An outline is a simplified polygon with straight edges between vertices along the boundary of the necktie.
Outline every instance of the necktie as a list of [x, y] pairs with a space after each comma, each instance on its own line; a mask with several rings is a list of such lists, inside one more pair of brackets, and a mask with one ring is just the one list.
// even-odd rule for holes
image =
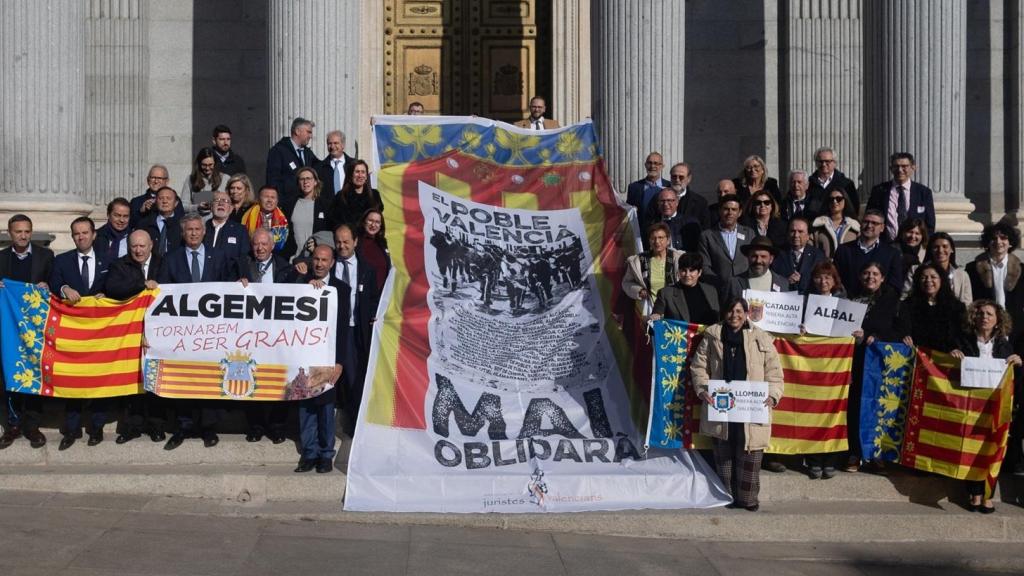
[[296, 151], [300, 161], [300, 166], [304, 166], [305, 165], [303, 149], [299, 147]]
[[158, 249], [161, 256], [167, 253], [167, 226], [163, 219], [159, 219], [159, 229]]
[[543, 128], [543, 124], [541, 119], [534, 120], [534, 124], [535, 130], [542, 130]]
[[199, 261], [198, 257], [200, 253], [196, 250], [191, 250], [191, 278], [192, 282], [197, 283], [201, 281], [201, 274]]
[[897, 216], [898, 224], [902, 224], [907, 216], [906, 199], [905, 188], [902, 186], [898, 186], [897, 189], [898, 193]]
[[340, 160], [333, 161], [334, 179], [334, 192], [336, 193], [340, 191], [343, 184], [343, 180], [342, 176], [343, 170], [338, 167], [342, 166], [342, 161]]
[[270, 264], [270, 260], [259, 264], [258, 276], [258, 280], [262, 282], [262, 280], [265, 275], [268, 268]]
[[349, 263], [347, 259], [342, 260], [343, 268], [343, 275], [342, 282], [347, 285], [351, 286], [350, 275], [350, 270]]
[[798, 200], [794, 202], [794, 214], [799, 214], [803, 209], [803, 202], [802, 200]]
[[87, 292], [90, 288], [91, 284], [88, 264], [89, 256], [81, 256], [82, 260], [81, 271], [81, 275], [84, 288]]

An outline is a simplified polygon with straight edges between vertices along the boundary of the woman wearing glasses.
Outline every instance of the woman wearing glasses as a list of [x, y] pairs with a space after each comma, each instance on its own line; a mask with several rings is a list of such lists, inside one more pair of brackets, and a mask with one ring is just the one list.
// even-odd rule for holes
[[760, 191], [752, 194], [746, 205], [740, 223], [749, 227], [754, 230], [757, 236], [768, 237], [777, 249], [787, 245], [788, 226], [786, 221], [781, 218], [778, 204], [768, 191]]
[[839, 245], [857, 238], [861, 229], [849, 198], [846, 193], [840, 190], [830, 190], [826, 199], [825, 214], [816, 218], [812, 224], [815, 243], [823, 252], [827, 258], [832, 258]]

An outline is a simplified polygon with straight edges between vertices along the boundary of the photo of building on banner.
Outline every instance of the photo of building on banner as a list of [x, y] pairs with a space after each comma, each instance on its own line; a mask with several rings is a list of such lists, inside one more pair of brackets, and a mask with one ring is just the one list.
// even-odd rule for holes
[[686, 452], [643, 448], [642, 423], [634, 420], [638, 400], [626, 387], [632, 360], [612, 326], [609, 299], [624, 273], [620, 242], [633, 228], [629, 213], [618, 203], [601, 168], [593, 129], [589, 122], [542, 134], [483, 119], [449, 117], [420, 120], [428, 124], [388, 125], [401, 119], [378, 118], [374, 127], [382, 165], [378, 180], [389, 218], [388, 235], [394, 266], [374, 328], [374, 347], [348, 469], [345, 508], [353, 511], [506, 512], [517, 513], [722, 506], [729, 497], [708, 464]]
[[333, 287], [317, 289], [307, 285], [254, 284], [244, 287], [238, 283], [163, 285], [146, 312], [145, 331], [147, 345], [143, 366], [145, 389], [163, 397], [176, 398], [272, 401], [281, 400], [299, 400], [316, 396], [332, 388], [335, 354], [337, 295]]

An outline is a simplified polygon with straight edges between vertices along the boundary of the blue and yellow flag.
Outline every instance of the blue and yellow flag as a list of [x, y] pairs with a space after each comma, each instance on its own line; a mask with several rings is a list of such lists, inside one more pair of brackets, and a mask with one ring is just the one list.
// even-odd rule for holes
[[652, 381], [650, 418], [648, 424], [646, 445], [666, 449], [690, 448], [686, 440], [687, 422], [685, 415], [687, 405], [686, 394], [689, 387], [689, 355], [694, 345], [694, 341], [702, 326], [674, 320], [660, 320], [653, 323], [654, 329], [654, 375]]
[[867, 460], [894, 462], [899, 460], [903, 438], [908, 405], [910, 383], [913, 372], [914, 349], [902, 343], [876, 341], [866, 347], [865, 353], [861, 395], [859, 440], [863, 456]]

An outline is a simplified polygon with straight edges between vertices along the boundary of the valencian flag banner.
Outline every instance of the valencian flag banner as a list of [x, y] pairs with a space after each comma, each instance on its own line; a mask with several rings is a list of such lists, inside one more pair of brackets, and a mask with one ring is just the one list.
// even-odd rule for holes
[[[876, 436], [869, 445], [864, 441], [869, 434], [862, 434], [863, 448], [876, 447], [868, 452], [883, 460], [895, 461], [905, 466], [962, 480], [985, 481], [990, 494], [994, 488], [1006, 449], [1011, 416], [1013, 387], [1011, 370], [1007, 371], [997, 389], [959, 387], [959, 362], [951, 355], [919, 348], [911, 355], [889, 343], [876, 343], [875, 355], [883, 357], [882, 363], [865, 364], [865, 385], [862, 411], [874, 407], [872, 412], [862, 413], [861, 430], [871, 428]], [[868, 380], [882, 384], [868, 389]], [[912, 371], [908, 368], [911, 358], [915, 360]], [[912, 372], [909, 381], [904, 377]], [[881, 368], [882, 376], [875, 374]]]
[[886, 342], [876, 340], [865, 348], [860, 414], [860, 438], [861, 452], [866, 460], [897, 462], [900, 458], [908, 406], [910, 383], [914, 366], [914, 348], [902, 343]]
[[653, 323], [653, 334], [654, 364], [652, 384], [650, 418], [647, 429], [647, 446], [671, 449], [692, 448], [692, 429], [687, 429], [691, 418], [686, 418], [687, 405], [686, 396], [688, 391], [692, 394], [689, 372], [690, 352], [696, 349], [697, 342], [696, 337], [704, 326], [673, 320], [658, 320]]
[[0, 337], [6, 389], [14, 392], [66, 398], [101, 398], [141, 393], [140, 357], [144, 315], [147, 307], [153, 300], [154, 292], [148, 290], [125, 302], [86, 296], [73, 306], [51, 296], [48, 290], [34, 285], [6, 279], [0, 294]]
[[632, 378], [633, 356], [611, 308], [621, 292], [626, 256], [635, 252], [635, 216], [617, 199], [605, 173], [591, 122], [538, 132], [476, 117], [375, 117], [374, 165], [388, 223], [387, 238], [394, 267], [382, 294], [349, 468], [345, 507], [350, 510], [461, 512], [524, 512], [608, 509], [705, 507], [725, 504], [729, 498], [708, 465], [685, 451], [642, 450], [649, 386]]

